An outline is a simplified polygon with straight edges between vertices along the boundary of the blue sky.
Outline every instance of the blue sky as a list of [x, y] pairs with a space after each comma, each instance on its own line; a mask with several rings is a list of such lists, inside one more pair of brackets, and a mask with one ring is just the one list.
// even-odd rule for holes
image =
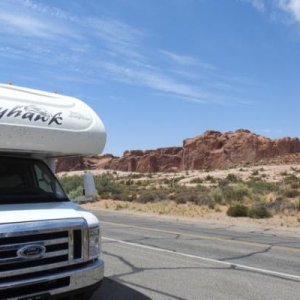
[[166, 146], [181, 145], [183, 139], [197, 135], [208, 129], [226, 131], [245, 128], [270, 137], [291, 136], [300, 136], [300, 0], [97, 0], [52, 1], [16, 0], [0, 0], [0, 82], [52, 91], [81, 98], [88, 103], [101, 115], [108, 132], [108, 141], [105, 152], [120, 155], [125, 149], [146, 149]]

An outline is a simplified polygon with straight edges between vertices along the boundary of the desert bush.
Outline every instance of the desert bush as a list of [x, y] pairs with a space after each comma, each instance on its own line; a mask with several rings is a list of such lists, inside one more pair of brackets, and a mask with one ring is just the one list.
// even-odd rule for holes
[[223, 200], [228, 203], [235, 202], [242, 202], [246, 197], [250, 197], [250, 193], [248, 189], [245, 185], [241, 184], [237, 184], [239, 185], [231, 186], [227, 185], [220, 188], [223, 196]]
[[195, 178], [190, 181], [190, 183], [200, 184], [203, 183], [203, 179], [202, 179], [198, 177], [199, 178]]
[[276, 199], [266, 203], [265, 206], [267, 209], [271, 210], [276, 213], [284, 210], [287, 206], [287, 201], [284, 200], [283, 197], [277, 197]]
[[197, 194], [193, 201], [196, 205], [205, 205], [212, 206], [213, 204], [213, 208], [215, 204], [213, 200], [210, 196], [209, 194], [205, 193], [200, 193], [198, 194]]
[[284, 190], [283, 195], [286, 197], [290, 198], [294, 198], [298, 196], [299, 196], [300, 192], [299, 194], [299, 190], [295, 189], [288, 189], [288, 188]]
[[76, 189], [71, 190], [68, 194], [68, 196], [71, 200], [81, 196], [83, 196], [83, 187], [79, 185]]
[[204, 192], [208, 193], [210, 190], [211, 189], [203, 185], [199, 184], [197, 184], [195, 188], [196, 191], [199, 192]]
[[151, 202], [156, 200], [154, 199], [156, 199], [154, 194], [149, 192], [147, 192], [149, 193], [145, 192], [141, 194], [140, 194], [138, 198], [136, 200], [137, 202], [142, 203], [146, 203]]
[[277, 192], [280, 188], [278, 184], [279, 183], [261, 181], [251, 180], [251, 181], [244, 183], [248, 186], [247, 187], [251, 189], [253, 193], [263, 194], [273, 192]]
[[135, 182], [131, 179], [129, 179], [125, 181], [125, 184], [129, 186], [129, 185], [133, 185], [134, 183]]
[[282, 196], [278, 196], [274, 201], [271, 201], [264, 204], [264, 207], [268, 209], [269, 211], [273, 213], [277, 213], [285, 211], [289, 211], [291, 212], [297, 210], [298, 210], [298, 205], [299, 201], [297, 201], [294, 203]]
[[79, 195], [82, 195], [83, 187], [83, 180], [82, 176], [63, 176], [59, 178], [59, 180], [63, 187], [65, 192], [69, 195], [70, 199], [71, 198], [70, 196], [71, 192], [75, 193], [76, 190], [77, 192], [80, 190], [81, 190], [81, 194]]
[[237, 204], [237, 205], [232, 206], [231, 205], [227, 211], [227, 215], [233, 217], [244, 217], [248, 216], [248, 208], [246, 206]]
[[295, 211], [296, 209], [299, 213], [300, 209], [300, 199], [298, 198], [297, 202], [295, 204]]
[[223, 199], [222, 190], [220, 188], [216, 188], [212, 190], [210, 194], [211, 198], [215, 201], [214, 202], [219, 204], [223, 203]]
[[194, 190], [190, 189], [184, 189], [186, 190], [177, 191], [172, 195], [171, 199], [175, 201], [175, 202], [179, 204], [183, 204], [187, 202], [194, 202], [197, 196], [197, 194]]
[[228, 180], [224, 179], [219, 179], [218, 181], [218, 185], [221, 189], [222, 188], [229, 185], [230, 183]]
[[296, 182], [290, 183], [290, 187], [293, 189], [300, 189], [300, 181], [298, 182]]
[[97, 191], [99, 195], [103, 196], [103, 194], [107, 194], [112, 195], [121, 194], [126, 190], [126, 186], [113, 180], [111, 177], [105, 174], [104, 175], [98, 176], [95, 177], [95, 182]]
[[178, 177], [173, 177], [171, 180], [171, 184], [175, 185], [181, 180], [186, 178], [183, 176], [176, 176]]
[[234, 174], [231, 173], [227, 175], [226, 180], [229, 182], [233, 182], [234, 183], [239, 181], [239, 178]]
[[211, 205], [211, 203], [215, 203], [215, 202], [208, 192], [194, 188], [195, 189], [185, 188], [187, 189], [182, 189], [179, 191], [174, 192], [170, 198], [170, 199], [175, 201], [176, 203], [181, 204], [188, 202], [191, 202], [197, 205]]
[[116, 194], [112, 194], [110, 197], [114, 200], [126, 201], [133, 202], [131, 201], [136, 201], [137, 197], [137, 194], [133, 192], [125, 191], [121, 192], [123, 193]]
[[208, 174], [205, 178], [205, 181], [210, 181], [211, 183], [215, 183], [216, 181], [216, 180], [213, 176], [209, 175]]
[[289, 175], [285, 177], [283, 181], [285, 184], [290, 184], [299, 183], [299, 178], [297, 176], [293, 175]]
[[141, 203], [146, 203], [150, 202], [159, 201], [167, 199], [167, 195], [165, 193], [161, 192], [153, 192], [145, 191], [138, 196], [135, 201]]
[[256, 206], [258, 207], [253, 207], [249, 209], [248, 210], [248, 216], [251, 218], [259, 219], [264, 218], [269, 218], [271, 217], [271, 213], [263, 206]]
[[287, 171], [284, 171], [279, 174], [282, 176], [287, 176], [288, 175]]
[[294, 173], [299, 173], [300, 171], [300, 169], [299, 169], [295, 167], [291, 167], [291, 171], [296, 172]]
[[134, 173], [130, 175], [131, 179], [138, 179], [143, 177], [146, 175], [139, 173]]

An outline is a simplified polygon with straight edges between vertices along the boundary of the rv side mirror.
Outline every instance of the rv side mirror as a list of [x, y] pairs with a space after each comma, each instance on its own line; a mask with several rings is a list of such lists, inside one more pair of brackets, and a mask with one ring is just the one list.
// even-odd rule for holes
[[93, 196], [97, 194], [97, 190], [96, 189], [94, 177], [92, 173], [88, 172], [87, 171], [84, 175], [83, 180], [84, 178], [84, 184], [83, 195], [87, 197], [89, 197]]

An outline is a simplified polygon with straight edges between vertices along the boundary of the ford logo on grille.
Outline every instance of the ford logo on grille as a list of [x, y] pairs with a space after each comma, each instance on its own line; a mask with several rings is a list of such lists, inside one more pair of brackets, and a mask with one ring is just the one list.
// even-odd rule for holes
[[35, 259], [42, 258], [44, 255], [46, 251], [46, 249], [44, 246], [40, 245], [28, 245], [19, 249], [17, 252], [18, 257], [26, 259]]

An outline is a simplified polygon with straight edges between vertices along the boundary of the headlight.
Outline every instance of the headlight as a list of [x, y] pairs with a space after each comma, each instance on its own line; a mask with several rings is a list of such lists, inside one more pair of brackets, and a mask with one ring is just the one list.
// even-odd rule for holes
[[89, 258], [91, 259], [100, 257], [99, 256], [101, 251], [100, 244], [100, 237], [101, 239], [100, 233], [100, 229], [99, 227], [89, 228]]

